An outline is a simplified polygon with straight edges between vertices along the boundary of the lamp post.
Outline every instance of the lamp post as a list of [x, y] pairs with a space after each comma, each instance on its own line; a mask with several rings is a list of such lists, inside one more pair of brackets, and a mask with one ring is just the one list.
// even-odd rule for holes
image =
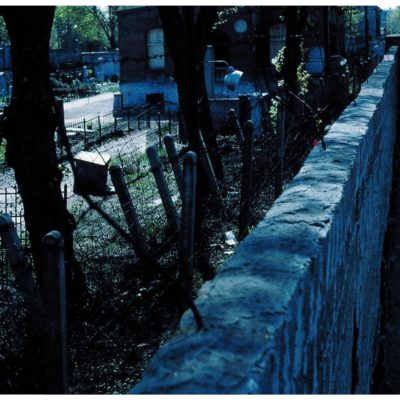
[[[224, 77], [224, 87], [225, 87], [230, 91], [234, 92], [236, 90], [243, 73], [242, 71], [237, 70], [226, 61], [224, 60], [208, 60], [204, 62], [207, 63], [205, 64], [210, 63], [214, 64], [219, 63], [225, 64], [226, 69], [226, 73]], [[214, 82], [211, 82], [211, 86], [213, 87]], [[212, 77], [215, 74], [211, 74]], [[212, 89], [212, 95], [214, 91]]]

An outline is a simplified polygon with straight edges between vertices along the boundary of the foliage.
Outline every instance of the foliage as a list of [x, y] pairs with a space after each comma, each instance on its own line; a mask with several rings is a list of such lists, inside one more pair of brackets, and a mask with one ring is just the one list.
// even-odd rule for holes
[[217, 19], [212, 29], [213, 31], [218, 29], [219, 28], [227, 22], [228, 22], [230, 16], [238, 13], [240, 7], [224, 7], [223, 9], [217, 12]]
[[394, 9], [389, 10], [386, 21], [386, 25], [387, 33], [390, 34], [400, 33], [400, 8], [399, 6]]
[[346, 6], [344, 7], [343, 8], [344, 14], [345, 30], [345, 34], [349, 36], [353, 35], [357, 36], [358, 32], [358, 27], [363, 17], [364, 13], [364, 12], [363, 8], [356, 6]]
[[0, 17], [0, 42], [7, 41], [9, 40], [8, 35], [8, 34], [3, 17], [1, 15]]
[[[304, 41], [302, 41], [300, 47], [301, 45], [301, 60], [297, 68], [297, 79], [301, 92], [306, 93], [308, 92], [309, 88], [310, 75], [307, 71], [305, 62], [307, 51], [306, 47], [304, 45]], [[272, 59], [272, 63], [278, 75], [278, 79], [282, 75], [283, 71], [283, 67], [286, 60], [286, 47], [283, 47], [278, 53], [276, 57]], [[278, 82], [278, 87], [283, 87], [285, 83], [281, 78]]]
[[301, 49], [301, 61], [298, 66], [297, 71], [297, 79], [300, 87], [300, 91], [304, 93], [304, 94], [308, 92], [309, 88], [309, 85], [311, 76], [306, 69], [306, 65], [305, 60], [306, 60], [307, 52], [308, 51], [304, 44], [304, 40], [303, 39], [300, 45]]
[[4, 139], [0, 144], [0, 163], [4, 163], [5, 162], [5, 158], [6, 144]]
[[116, 32], [117, 26], [116, 13], [118, 6], [111, 6], [107, 8], [102, 8], [94, 6], [58, 6], [56, 10], [53, 26], [51, 40], [51, 47], [71, 51], [81, 50], [92, 51], [104, 50], [110, 48], [115, 48], [116, 44]]

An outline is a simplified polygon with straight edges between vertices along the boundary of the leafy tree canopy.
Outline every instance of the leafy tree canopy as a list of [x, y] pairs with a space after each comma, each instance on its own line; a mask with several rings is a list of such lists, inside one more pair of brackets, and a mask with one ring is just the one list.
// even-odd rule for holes
[[359, 31], [359, 26], [364, 17], [364, 8], [357, 6], [344, 6], [343, 9], [344, 13], [345, 31], [348, 36], [352, 36], [356, 37], [361, 35], [364, 33]]
[[118, 6], [101, 7], [91, 6], [59, 6], [56, 10], [53, 26], [51, 40], [51, 48], [59, 48], [68, 51], [93, 51], [104, 50], [116, 47], [117, 39], [117, 18], [116, 13]]
[[9, 41], [8, 34], [6, 27], [5, 22], [2, 16], [0, 16], [0, 43], [4, 41]]
[[390, 34], [400, 33], [400, 7], [396, 7], [395, 9], [391, 9], [388, 13], [386, 21], [386, 25], [387, 33]]

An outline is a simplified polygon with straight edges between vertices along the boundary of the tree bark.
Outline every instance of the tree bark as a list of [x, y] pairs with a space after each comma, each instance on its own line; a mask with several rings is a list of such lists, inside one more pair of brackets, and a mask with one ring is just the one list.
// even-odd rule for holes
[[299, 92], [299, 88], [297, 74], [297, 70], [301, 62], [302, 55], [301, 52], [301, 45], [303, 38], [307, 14], [305, 9], [306, 7], [289, 6], [285, 8], [284, 14], [286, 30], [285, 59], [283, 67], [282, 74], [285, 84], [286, 89], [296, 94]]
[[10, 106], [5, 111], [1, 131], [7, 141], [6, 152], [6, 160], [15, 172], [15, 177], [24, 207], [26, 227], [29, 233], [34, 263], [37, 275], [39, 286], [43, 287], [43, 267], [40, 244], [43, 236], [52, 230], [58, 230], [64, 235], [66, 267], [67, 272], [69, 300], [75, 302], [84, 290], [83, 276], [75, 260], [73, 250], [73, 241], [74, 219], [66, 209], [60, 186], [62, 175], [58, 165], [54, 136], [56, 126], [55, 109], [55, 102], [50, 83], [49, 41], [55, 6], [35, 7], [4, 7], [0, 11], [3, 15], [10, 36], [13, 78], [13, 92]]
[[207, 37], [217, 17], [217, 7], [199, 7], [187, 6], [183, 7], [173, 6], [162, 6], [158, 9], [164, 32], [166, 43], [174, 63], [175, 72], [174, 76], [178, 87], [178, 95], [185, 133], [189, 143], [189, 149], [198, 153], [199, 147], [199, 130], [201, 129], [218, 178], [222, 179], [223, 175], [222, 164], [217, 152], [216, 136], [214, 132], [204, 76], [204, 59], [207, 43]]

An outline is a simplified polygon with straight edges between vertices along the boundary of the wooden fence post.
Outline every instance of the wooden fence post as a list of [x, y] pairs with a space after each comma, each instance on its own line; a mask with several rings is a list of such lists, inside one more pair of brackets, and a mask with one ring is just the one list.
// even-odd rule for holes
[[16, 280], [17, 285], [22, 291], [32, 312], [33, 319], [35, 320], [35, 325], [41, 335], [44, 330], [45, 319], [44, 318], [44, 306], [37, 287], [32, 275], [32, 271], [24, 252], [14, 224], [10, 215], [8, 214], [0, 214], [0, 236], [2, 241], [2, 245], [6, 250], [7, 260], [10, 265]]
[[212, 164], [208, 154], [207, 150], [201, 131], [199, 131], [199, 150], [200, 162], [203, 169], [205, 173], [211, 192], [217, 195], [220, 205], [223, 205], [222, 195], [221, 195], [218, 184]]
[[240, 126], [243, 127], [246, 121], [250, 120], [251, 118], [251, 103], [250, 96], [248, 95], [239, 95], [239, 116]]
[[[282, 193], [283, 187], [284, 159], [285, 147], [285, 111], [283, 103], [279, 103], [278, 108], [277, 116], [276, 137], [276, 158], [277, 162], [276, 166], [275, 185], [275, 198], [280, 197], [278, 196]], [[283, 97], [281, 99], [283, 102]]]
[[146, 149], [146, 151], [156, 183], [170, 228], [174, 231], [177, 231], [179, 226], [178, 217], [176, 211], [167, 183], [166, 179], [162, 170], [162, 164], [159, 157], [156, 148], [153, 146], [151, 146]]
[[46, 377], [47, 393], [56, 393], [61, 394], [66, 392], [67, 384], [67, 339], [66, 316], [66, 286], [64, 256], [64, 242], [62, 234], [57, 231], [51, 231], [42, 239], [42, 249], [45, 278], [43, 284], [43, 293], [45, 308], [48, 318], [48, 328], [46, 344]]
[[172, 168], [181, 198], [182, 198], [183, 194], [183, 176], [181, 167], [180, 167], [178, 155], [173, 137], [168, 134], [164, 138], [164, 142], [168, 156], [169, 161], [172, 167]]
[[194, 238], [195, 230], [195, 214], [196, 192], [197, 170], [197, 154], [189, 150], [184, 157], [183, 187], [182, 206], [181, 231], [181, 255], [179, 277], [180, 280], [189, 293], [192, 291], [193, 281]]
[[236, 113], [234, 109], [230, 109], [228, 113], [229, 117], [233, 120], [234, 126], [235, 131], [237, 136], [239, 145], [242, 146], [244, 141], [244, 137], [243, 132]]
[[[140, 225], [136, 210], [133, 204], [132, 199], [125, 180], [123, 175], [121, 167], [118, 165], [114, 165], [109, 168], [111, 179], [115, 189], [124, 214], [125, 219], [131, 236], [134, 240], [142, 249], [146, 250], [146, 244], [143, 232]], [[140, 258], [140, 255], [137, 256]]]
[[254, 126], [252, 121], [247, 121], [244, 126], [245, 138], [243, 148], [243, 156], [242, 179], [241, 188], [240, 207], [239, 222], [238, 237], [240, 241], [248, 234], [248, 230], [250, 219], [250, 204], [252, 185], [252, 167], [254, 144]]

